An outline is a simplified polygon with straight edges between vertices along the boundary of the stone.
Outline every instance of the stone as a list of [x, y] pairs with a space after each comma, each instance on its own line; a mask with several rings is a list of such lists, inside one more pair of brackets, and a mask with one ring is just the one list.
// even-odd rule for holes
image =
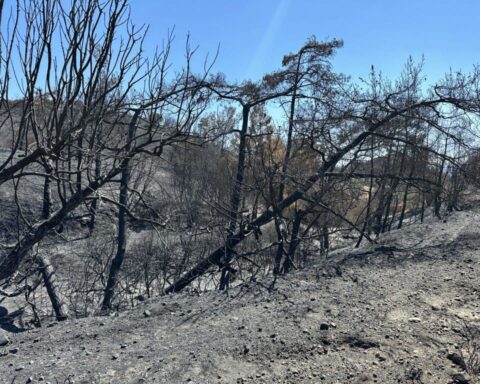
[[360, 337], [352, 335], [345, 337], [345, 342], [351, 347], [359, 348], [364, 349], [377, 348], [380, 346], [378, 342], [372, 340], [360, 338]]
[[4, 346], [8, 344], [10, 343], [8, 342], [10, 342], [8, 337], [7, 336], [4, 332], [0, 332], [0, 346]]
[[466, 375], [461, 373], [457, 373], [457, 374], [452, 375], [453, 384], [471, 384], [470, 378]]
[[378, 360], [382, 362], [387, 360], [387, 357], [381, 353], [379, 352], [378, 351], [375, 355], [375, 356]]
[[151, 316], [151, 312], [147, 309], [148, 310], [145, 310], [143, 314], [144, 314], [145, 317], [150, 317]]
[[464, 360], [461, 355], [455, 352], [447, 354], [447, 359], [448, 359], [454, 364], [461, 368], [461, 369], [466, 370], [467, 368], [466, 364]]

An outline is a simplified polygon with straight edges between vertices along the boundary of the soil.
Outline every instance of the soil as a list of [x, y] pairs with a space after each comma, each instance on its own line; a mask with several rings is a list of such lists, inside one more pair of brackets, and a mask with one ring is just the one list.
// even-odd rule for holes
[[348, 247], [332, 252], [327, 259], [318, 260], [308, 268], [277, 279], [268, 278], [236, 287], [227, 292], [182, 293], [147, 300], [131, 310], [115, 314], [46, 324], [41, 328], [0, 334], [0, 346], [5, 335], [10, 343], [0, 348], [0, 383], [312, 383], [435, 383], [472, 382], [476, 380], [466, 342], [477, 342], [466, 334], [467, 329], [480, 326], [479, 274], [480, 268], [480, 208], [452, 214], [444, 220], [430, 219], [426, 224], [412, 224], [381, 237], [378, 243], [355, 249]]

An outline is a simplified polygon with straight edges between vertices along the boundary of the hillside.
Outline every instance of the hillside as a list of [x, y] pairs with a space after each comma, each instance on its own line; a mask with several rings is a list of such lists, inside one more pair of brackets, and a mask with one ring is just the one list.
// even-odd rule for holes
[[319, 260], [310, 268], [279, 278], [274, 284], [271, 278], [236, 287], [228, 292], [184, 293], [148, 300], [131, 310], [106, 317], [95, 317], [48, 324], [42, 328], [18, 333], [5, 333], [0, 337], [8, 336], [9, 344], [0, 348], [0, 383], [329, 383], [475, 383], [474, 375], [466, 373], [458, 356], [475, 357], [471, 349], [480, 347], [480, 336], [473, 335], [480, 324], [479, 280], [480, 264], [480, 209], [476, 207], [466, 211], [454, 213], [443, 222], [431, 219], [425, 224], [413, 224], [383, 236], [378, 244], [355, 250], [347, 247], [331, 253], [327, 260]]
[[480, 384], [480, 318], [478, 276], [480, 251], [480, 67], [477, 63], [472, 15], [480, 15], [480, 6], [439, 6], [432, 1], [426, 7], [358, 6], [359, 2], [270, 1], [232, 2], [153, 1], [113, 0], [0, 0], [0, 383], [78, 384], [191, 383], [327, 383], [331, 384], [380, 383]]

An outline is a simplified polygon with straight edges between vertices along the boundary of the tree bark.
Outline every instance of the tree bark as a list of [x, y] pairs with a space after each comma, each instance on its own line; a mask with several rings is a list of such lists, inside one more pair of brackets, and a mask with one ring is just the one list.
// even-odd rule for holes
[[322, 241], [324, 252], [328, 252], [330, 245], [329, 234], [328, 227], [325, 223], [322, 228]]
[[46, 163], [44, 167], [47, 174], [44, 179], [43, 196], [42, 215], [42, 219], [48, 219], [50, 215], [52, 202], [51, 195], [51, 179], [50, 175], [52, 172], [52, 168], [50, 164]]
[[[370, 177], [370, 180], [368, 194], [368, 198], [366, 210], [365, 217], [360, 234], [359, 238], [355, 246], [355, 249], [359, 247], [362, 241], [364, 236], [367, 229], [370, 225], [370, 217], [372, 201], [373, 192], [373, 177]], [[373, 174], [374, 172], [374, 160], [373, 145], [374, 143], [372, 138], [371, 144], [370, 167], [370, 173]]]
[[391, 219], [388, 226], [388, 232], [390, 232], [393, 224], [395, 220], [398, 208], [398, 197], [399, 196], [395, 195], [395, 202], [393, 211]]
[[[442, 192], [442, 188], [441, 186], [442, 184], [443, 174], [445, 163], [445, 157], [442, 157], [441, 163], [439, 169], [437, 177], [437, 186], [435, 190], [434, 199], [434, 214], [437, 218], [441, 219], [440, 211], [442, 203], [441, 196]], [[446, 138], [445, 141], [444, 152], [444, 156], [446, 155], [448, 146], [448, 142]]]
[[299, 244], [300, 243], [299, 232], [303, 216], [303, 211], [298, 211], [295, 216], [293, 221], [292, 230], [289, 247], [283, 265], [283, 273], [288, 273], [294, 265], [294, 260], [296, 251]]
[[57, 281], [55, 271], [49, 260], [46, 256], [36, 256], [36, 262], [41, 272], [44, 283], [54, 311], [57, 321], [63, 321], [69, 318], [69, 314], [68, 308], [61, 294], [61, 291]]
[[[98, 206], [98, 199], [96, 196], [91, 203], [90, 212], [90, 220], [88, 224], [88, 226], [90, 234], [92, 233], [95, 227], [97, 210]], [[99, 179], [101, 176], [101, 161], [100, 154], [97, 154], [95, 160], [95, 179]]]
[[[242, 128], [240, 134], [239, 152], [238, 159], [236, 177], [232, 193], [230, 205], [230, 219], [227, 236], [232, 236], [235, 232], [237, 226], [238, 216], [238, 211], [240, 206], [242, 194], [242, 186], [244, 178], [247, 149], [248, 122], [250, 110], [250, 105], [243, 105], [242, 112]], [[232, 250], [227, 249], [225, 253], [225, 256], [223, 264], [219, 290], [223, 290], [227, 289], [231, 278], [231, 271], [230, 264], [232, 260]]]
[[[410, 185], [407, 183], [405, 187], [402, 204], [402, 209], [400, 214], [399, 221], [397, 229], [401, 229], [402, 227], [405, 215], [408, 198], [408, 194]], [[410, 170], [409, 178], [413, 177], [414, 169], [414, 161]]]
[[[126, 215], [128, 199], [128, 186], [130, 174], [130, 160], [128, 159], [124, 163], [121, 171], [121, 175], [119, 199], [118, 227], [117, 250], [115, 257], [112, 261], [106, 286], [102, 306], [102, 310], [105, 311], [111, 309], [118, 276], [125, 256], [126, 249], [127, 227], [127, 222]], [[140, 111], [137, 109], [129, 125], [127, 141], [125, 150], [127, 154], [131, 147], [132, 141], [135, 135], [136, 125]]]

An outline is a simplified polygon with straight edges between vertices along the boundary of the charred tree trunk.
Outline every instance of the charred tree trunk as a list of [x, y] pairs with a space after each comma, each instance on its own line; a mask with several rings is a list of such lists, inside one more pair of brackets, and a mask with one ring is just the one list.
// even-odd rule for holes
[[106, 310], [111, 309], [112, 302], [114, 294], [114, 290], [117, 284], [117, 279], [125, 256], [127, 231], [126, 218], [126, 208], [128, 197], [128, 189], [129, 171], [130, 169], [127, 165], [122, 171], [120, 185], [119, 207], [118, 220], [117, 249], [116, 255], [112, 261], [110, 268], [102, 306], [102, 310]]
[[283, 273], [287, 273], [291, 270], [294, 265], [295, 254], [300, 241], [299, 233], [303, 216], [303, 211], [298, 211], [295, 216], [293, 221], [289, 247], [283, 264]]
[[[410, 184], [407, 183], [405, 187], [404, 196], [403, 194], [402, 208], [399, 219], [398, 227], [396, 228], [401, 229], [403, 224], [404, 219], [408, 200], [408, 196]], [[413, 163], [409, 173], [409, 178], [411, 179], [413, 175], [414, 171], [414, 161]]]
[[403, 221], [404, 221], [407, 204], [408, 198], [409, 187], [408, 183], [405, 187], [405, 190], [403, 196], [402, 207], [399, 219], [399, 223], [398, 224], [397, 229], [401, 229], [403, 225]]
[[[302, 55], [301, 53], [297, 60], [293, 91], [290, 103], [290, 107], [285, 155], [282, 163], [278, 193], [276, 201], [282, 201], [284, 197], [287, 174], [291, 154], [295, 112], [297, 93], [297, 88], [299, 80], [299, 74]], [[276, 227], [278, 244], [274, 266], [274, 274], [280, 274], [282, 271], [281, 265], [282, 257], [286, 256], [283, 266], [283, 273], [287, 273], [289, 271], [294, 260], [286, 261], [294, 255], [290, 255], [290, 248], [286, 253], [284, 241], [286, 240], [281, 227], [276, 220], [275, 229]], [[278, 219], [281, 220], [282, 213], [281, 211], [277, 213]], [[292, 252], [295, 252], [296, 245]], [[295, 226], [295, 218], [294, 220], [293, 226]], [[297, 232], [296, 236], [298, 236], [298, 227]]]
[[47, 257], [43, 256], [36, 256], [36, 262], [40, 271], [49, 297], [57, 320], [62, 321], [66, 320], [69, 316], [68, 309], [61, 294], [56, 277], [55, 271], [53, 267]]
[[422, 223], [424, 222], [425, 206], [425, 194], [426, 193], [422, 192], [422, 201], [421, 205], [420, 222]]
[[[118, 224], [117, 252], [111, 264], [110, 268], [102, 305], [102, 310], [105, 311], [111, 309], [115, 289], [117, 284], [117, 280], [125, 255], [126, 250], [127, 222], [126, 215], [127, 211], [128, 195], [128, 186], [130, 174], [130, 162], [128, 159], [124, 163], [121, 172], [119, 203]], [[128, 130], [128, 136], [126, 146], [126, 153], [130, 151], [131, 146], [135, 133], [137, 120], [140, 112], [138, 109], [132, 118]]]
[[386, 200], [386, 195], [385, 191], [386, 187], [385, 185], [387, 181], [383, 180], [380, 183], [379, 189], [378, 200], [378, 205], [375, 214], [374, 219], [373, 230], [376, 235], [378, 235], [381, 233], [382, 221], [384, 211], [386, 203], [385, 198]]
[[[72, 145], [69, 143], [67, 146], [67, 155], [66, 153], [67, 159], [67, 183], [70, 194], [70, 196], [74, 194], [73, 181], [73, 170], [72, 163], [73, 159], [72, 152]], [[67, 195], [65, 192], [64, 196], [66, 197]]]
[[50, 216], [52, 203], [51, 192], [51, 179], [50, 175], [52, 172], [52, 166], [48, 162], [44, 162], [44, 166], [46, 174], [47, 174], [44, 179], [43, 194], [42, 215], [42, 219], [48, 219]]
[[328, 251], [330, 247], [329, 232], [328, 227], [325, 223], [322, 227], [322, 247], [324, 251], [324, 252], [328, 252]]
[[450, 191], [448, 195], [449, 196], [448, 200], [447, 209], [448, 212], [452, 212], [454, 210], [459, 210], [458, 208], [458, 204], [460, 192], [459, 177], [458, 175], [459, 173], [457, 169], [453, 169], [451, 173], [450, 184]]
[[77, 159], [76, 180], [76, 191], [80, 191], [82, 187], [82, 170], [83, 164], [82, 166], [83, 160], [83, 153], [82, 149], [83, 145], [83, 139], [81, 135], [77, 142], [78, 147], [77, 152]]
[[390, 217], [390, 213], [392, 201], [395, 194], [398, 183], [394, 180], [392, 183], [391, 189], [389, 192], [387, 199], [385, 212], [383, 221], [381, 229], [381, 233], [385, 233], [387, 231], [389, 218]]
[[[248, 125], [250, 109], [250, 105], [244, 105], [242, 109], [242, 128], [240, 134], [239, 152], [236, 177], [232, 193], [230, 205], [230, 220], [228, 230], [228, 236], [233, 236], [236, 230], [238, 218], [238, 212], [242, 197], [242, 188], [246, 164]], [[224, 290], [228, 288], [232, 276], [231, 275], [232, 271], [230, 266], [232, 259], [232, 249], [226, 248], [225, 256], [222, 269], [219, 289]]]
[[277, 240], [278, 244], [274, 262], [274, 268], [273, 272], [275, 276], [281, 273], [282, 269], [281, 267], [284, 254], [286, 254], [285, 248], [286, 234], [287, 236], [285, 225], [282, 220], [279, 212], [277, 211], [275, 218], [275, 227], [277, 234]]
[[[88, 224], [88, 226], [90, 234], [92, 233], [95, 227], [97, 210], [98, 206], [98, 197], [95, 197], [92, 201], [90, 209], [90, 220]], [[99, 154], [98, 153], [95, 159], [95, 179], [99, 179], [101, 176], [101, 159]]]
[[442, 190], [443, 173], [445, 164], [445, 156], [447, 152], [448, 144], [447, 138], [446, 140], [445, 138], [444, 155], [442, 158], [437, 177], [437, 184], [435, 189], [434, 202], [434, 214], [437, 218], [441, 219], [441, 215], [440, 213], [442, 202], [441, 198]]
[[[359, 238], [355, 246], [355, 249], [359, 247], [362, 241], [366, 231], [369, 226], [370, 220], [371, 208], [373, 192], [373, 177], [371, 177], [370, 180], [368, 194], [368, 199], [366, 209], [365, 217], [360, 234]], [[373, 143], [373, 138], [371, 145], [372, 146], [370, 160], [370, 173], [373, 174], [374, 170], [374, 166]]]
[[[378, 204], [373, 217], [373, 223], [372, 228], [374, 232], [377, 236], [382, 233], [383, 227], [383, 221], [384, 213], [386, 209], [389, 197], [393, 192], [394, 186], [390, 183], [390, 187], [387, 191], [387, 179], [381, 179], [379, 183], [380, 183], [376, 193], [378, 197]], [[393, 141], [389, 146], [386, 162], [383, 167], [383, 169], [386, 173], [391, 167], [392, 163], [395, 164], [397, 160], [397, 152], [393, 154], [394, 146]], [[400, 171], [400, 175], [402, 172], [403, 164], [405, 156], [406, 149], [406, 145], [405, 145], [401, 162]], [[371, 169], [374, 170], [373, 165], [372, 165]], [[393, 155], [393, 161], [392, 160], [392, 153]], [[373, 152], [372, 155], [373, 158]]]
[[395, 220], [398, 208], [398, 202], [399, 204], [398, 195], [395, 195], [395, 202], [393, 211], [391, 219], [388, 226], [388, 231], [390, 232], [392, 228], [393, 224]]

